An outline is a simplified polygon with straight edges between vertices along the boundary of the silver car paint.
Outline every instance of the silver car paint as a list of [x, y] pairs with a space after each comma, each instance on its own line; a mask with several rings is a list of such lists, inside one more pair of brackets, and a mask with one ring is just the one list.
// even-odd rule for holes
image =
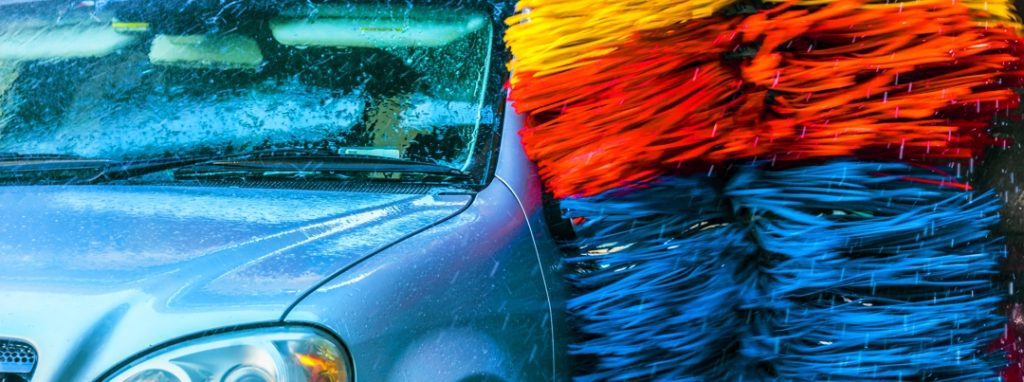
[[522, 125], [521, 117], [510, 112], [506, 114], [505, 128], [496, 181], [480, 193], [466, 211], [423, 233], [398, 244], [339, 275], [303, 301], [285, 318], [289, 321], [321, 324], [340, 334], [352, 351], [358, 375], [368, 381], [458, 381], [475, 373], [512, 381], [566, 380], [564, 290], [558, 270], [559, 251], [547, 231], [542, 214], [541, 185], [523, 151], [514, 127]]
[[559, 254], [540, 217], [540, 186], [531, 164], [523, 155], [516, 131], [523, 121], [508, 108], [496, 180], [478, 194], [434, 192], [424, 195], [314, 191], [138, 186], [33, 186], [0, 188], [0, 337], [27, 340], [40, 352], [34, 381], [89, 381], [155, 347], [209, 331], [255, 324], [308, 323], [332, 330], [353, 353], [357, 381], [467, 381], [486, 376], [512, 381], [562, 380], [565, 373], [561, 282], [556, 270]]

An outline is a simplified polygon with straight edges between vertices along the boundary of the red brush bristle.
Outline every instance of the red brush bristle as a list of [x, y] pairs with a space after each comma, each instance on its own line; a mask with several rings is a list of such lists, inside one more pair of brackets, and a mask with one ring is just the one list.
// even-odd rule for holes
[[[658, 175], [664, 162], [698, 157], [715, 149], [723, 137], [738, 140], [753, 133], [748, 129], [738, 129], [726, 120], [728, 109], [742, 103], [739, 72], [722, 66], [717, 57], [736, 47], [734, 26], [719, 20], [697, 20], [675, 29], [639, 33], [635, 40], [619, 48], [614, 55], [604, 57], [574, 70], [544, 77], [521, 76], [523, 85], [516, 88], [512, 101], [519, 110], [532, 113], [522, 134], [527, 153], [536, 161], [556, 196], [594, 193], [625, 184], [647, 180]], [[717, 151], [748, 150], [744, 144], [718, 147]]]
[[996, 111], [1014, 107], [1019, 102], [1018, 95], [1000, 82], [1003, 77], [1019, 77], [1019, 73], [1011, 73], [1019, 63], [1020, 42], [1014, 32], [1004, 28], [985, 29], [978, 26], [965, 7], [949, 5], [906, 4], [902, 7], [869, 8], [850, 13], [836, 11], [846, 9], [847, 5], [838, 3], [817, 12], [790, 11], [749, 18], [745, 23], [744, 39], [763, 41], [757, 56], [743, 66], [743, 80], [774, 93], [770, 104], [771, 122], [792, 133], [774, 141], [790, 157], [823, 157], [856, 154], [863, 150], [898, 158], [968, 158], [974, 155], [977, 141], [987, 144], [993, 141], [978, 124], [987, 125]]

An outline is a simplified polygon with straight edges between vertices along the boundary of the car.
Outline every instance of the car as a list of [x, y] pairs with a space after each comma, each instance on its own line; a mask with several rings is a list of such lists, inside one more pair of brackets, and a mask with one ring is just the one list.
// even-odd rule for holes
[[223, 382], [294, 381], [555, 381], [569, 378], [565, 293], [557, 228], [560, 223], [516, 134], [524, 122], [506, 101], [507, 57], [500, 36], [509, 3], [420, 1], [364, 3], [291, 1], [249, 2], [126, 0], [87, 1], [0, 0], [0, 381]]

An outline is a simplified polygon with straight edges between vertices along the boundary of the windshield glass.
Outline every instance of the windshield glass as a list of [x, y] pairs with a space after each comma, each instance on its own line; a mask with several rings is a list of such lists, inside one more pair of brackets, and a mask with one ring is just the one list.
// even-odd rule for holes
[[479, 136], [495, 122], [496, 109], [488, 96], [494, 30], [488, 14], [474, 10], [402, 4], [397, 6], [339, 3], [256, 6], [234, 5], [202, 7], [199, 2], [174, 2], [0, 0], [0, 152], [9, 155], [54, 155], [118, 161], [224, 155], [280, 149], [307, 149], [347, 156], [374, 157], [429, 163], [466, 171], [473, 164]]

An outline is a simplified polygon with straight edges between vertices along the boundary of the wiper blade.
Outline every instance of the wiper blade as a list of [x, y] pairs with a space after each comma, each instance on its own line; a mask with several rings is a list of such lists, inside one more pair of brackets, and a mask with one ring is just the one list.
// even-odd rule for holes
[[113, 162], [105, 159], [84, 158], [79, 156], [60, 154], [36, 154], [0, 153], [0, 179], [8, 180], [13, 179], [49, 179], [53, 181], [60, 179], [73, 182], [79, 179], [88, 179]]
[[108, 160], [98, 159], [38, 159], [6, 160], [0, 159], [0, 172], [40, 172], [57, 171], [80, 170], [95, 170], [99, 171], [112, 162]]
[[339, 156], [295, 156], [271, 157], [237, 160], [220, 160], [203, 163], [201, 167], [213, 167], [263, 171], [292, 172], [402, 172], [459, 176], [467, 176], [462, 171], [446, 166], [431, 163], [381, 157], [375, 157], [343, 155]]
[[86, 182], [88, 183], [98, 183], [135, 177], [151, 173], [203, 163], [239, 157], [247, 157], [263, 153], [286, 152], [299, 152], [299, 149], [282, 149], [280, 150], [273, 150], [239, 153], [211, 155], [202, 155], [179, 157], [138, 160], [111, 163], [100, 172]]
[[111, 164], [88, 182], [95, 183], [129, 178], [166, 170], [175, 169], [184, 172], [186, 167], [194, 174], [217, 171], [230, 168], [248, 171], [281, 172], [410, 172], [430, 174], [439, 174], [462, 177], [467, 175], [456, 169], [436, 164], [385, 157], [333, 154], [335, 153], [300, 148], [296, 149], [274, 149], [232, 154], [159, 159], [123, 162]]

